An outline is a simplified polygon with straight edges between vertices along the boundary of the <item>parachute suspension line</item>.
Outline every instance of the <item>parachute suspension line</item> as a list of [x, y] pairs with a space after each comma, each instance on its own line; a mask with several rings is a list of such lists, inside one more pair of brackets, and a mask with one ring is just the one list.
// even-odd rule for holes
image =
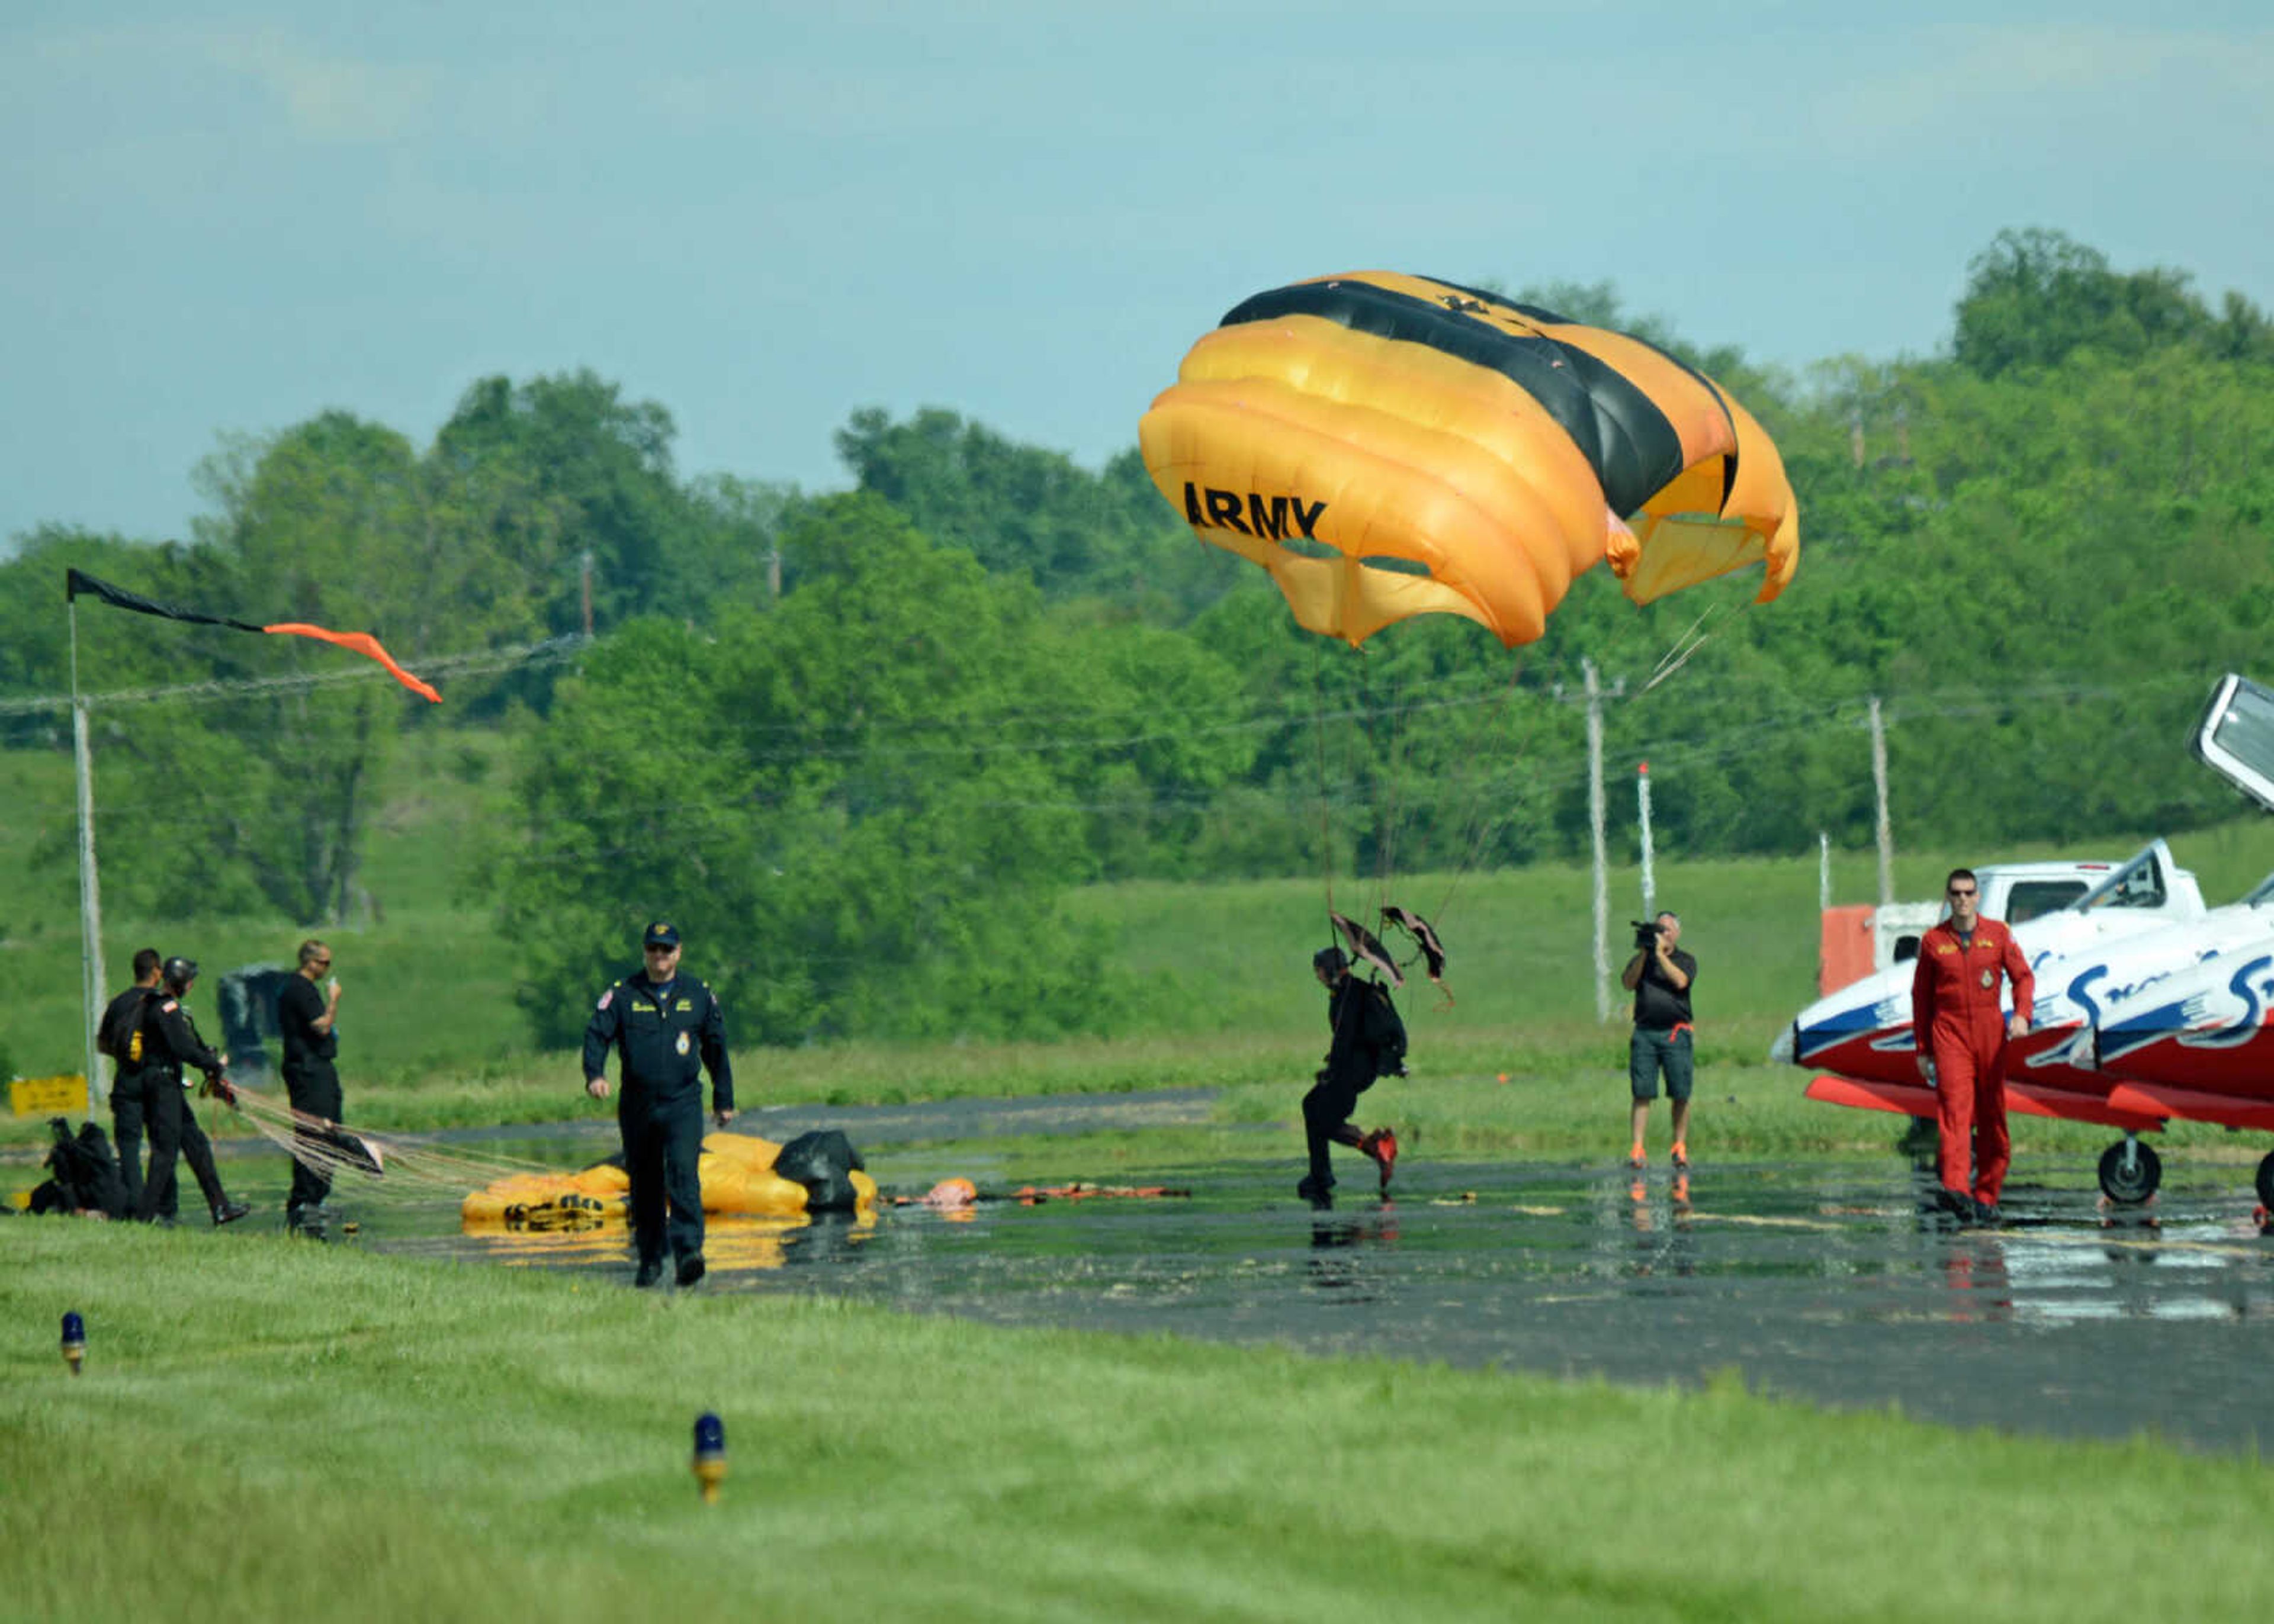
[[[1472, 758], [1485, 763], [1472, 781], [1479, 786], [1470, 800], [1460, 840], [1455, 849], [1459, 855], [1430, 920], [1441, 926], [1463, 883], [1479, 861], [1486, 846], [1512, 817], [1517, 797], [1512, 787], [1507, 793], [1496, 793], [1495, 773], [1504, 762], [1511, 765], [1528, 748], [1536, 717], [1524, 729], [1525, 736], [1513, 741], [1506, 753], [1474, 751]], [[1515, 705], [1526, 655], [1514, 651], [1502, 693], [1484, 726], [1487, 738], [1499, 737]]]
[[471, 1184], [486, 1184], [510, 1175], [548, 1171], [542, 1163], [486, 1153], [440, 1149], [415, 1139], [399, 1139], [322, 1124], [263, 1092], [239, 1084], [236, 1091], [236, 1109], [242, 1119], [262, 1137], [311, 1169], [331, 1177], [352, 1179], [372, 1194], [424, 1200], [438, 1192], [460, 1193]]
[[1712, 634], [1708, 625], [1716, 616], [1727, 612], [1723, 605], [1713, 605], [1701, 613], [1661, 655], [1651, 676], [1639, 691], [1648, 692], [1678, 671], [1705, 643]]
[[[1417, 916], [1400, 907], [1392, 920], [1385, 912], [1385, 922], [1393, 922], [1413, 939], [1414, 952], [1404, 963], [1425, 960], [1428, 977], [1442, 995], [1438, 1011], [1452, 1010], [1457, 1000], [1445, 974], [1449, 955], [1439, 929], [1453, 910], [1454, 900], [1487, 846], [1515, 816], [1523, 800], [1511, 781], [1513, 764], [1525, 757], [1541, 712], [1531, 712], [1519, 735], [1500, 748], [1467, 748], [1460, 758], [1473, 768], [1465, 781], [1471, 788], [1465, 806], [1445, 822], [1459, 823], [1460, 835], [1451, 849], [1455, 857], [1442, 895], [1427, 914]], [[1483, 740], [1495, 740], [1507, 731], [1507, 719], [1518, 701], [1526, 653], [1516, 653], [1509, 665], [1506, 680], [1480, 729]]]
[[1331, 914], [1335, 909], [1335, 865], [1333, 853], [1333, 800], [1329, 787], [1326, 733], [1322, 646], [1318, 641], [1312, 641], [1314, 710], [1314, 718], [1318, 767], [1317, 793], [1321, 824], [1320, 850], [1327, 911]]
[[1376, 706], [1371, 665], [1366, 671], [1365, 695], [1366, 763], [1374, 790], [1370, 797], [1375, 859], [1366, 903], [1367, 919], [1375, 919], [1397, 876], [1406, 820], [1404, 773], [1410, 734], [1404, 720], [1403, 689], [1394, 671], [1387, 673], [1388, 704]]

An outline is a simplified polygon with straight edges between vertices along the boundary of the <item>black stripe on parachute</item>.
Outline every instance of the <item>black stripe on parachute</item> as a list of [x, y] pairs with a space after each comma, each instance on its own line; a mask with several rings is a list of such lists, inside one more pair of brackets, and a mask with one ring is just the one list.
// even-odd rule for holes
[[[1564, 326], [1580, 325], [1555, 312], [1501, 297], [1492, 293], [1447, 282], [1442, 285], [1475, 299], [1510, 310], [1530, 320], [1546, 325]], [[1683, 359], [1644, 338], [1621, 330], [1621, 337], [1648, 350], [1695, 380], [1721, 408], [1726, 416], [1728, 412], [1728, 398], [1720, 386]], [[1736, 455], [1725, 456], [1721, 504], [1725, 508], [1736, 483], [1738, 463]]]
[[[1532, 395], [1571, 437], [1597, 474], [1609, 508], [1623, 517], [1638, 512], [1647, 499], [1682, 473], [1685, 465], [1679, 434], [1649, 395], [1605, 362], [1542, 335], [1512, 334], [1468, 318], [1453, 308], [1355, 280], [1336, 280], [1291, 285], [1252, 296], [1224, 316], [1220, 327], [1306, 314], [1391, 341], [1419, 343], [1508, 378]], [[1546, 312], [1528, 312], [1495, 299], [1495, 304], [1533, 320], [1580, 327]]]

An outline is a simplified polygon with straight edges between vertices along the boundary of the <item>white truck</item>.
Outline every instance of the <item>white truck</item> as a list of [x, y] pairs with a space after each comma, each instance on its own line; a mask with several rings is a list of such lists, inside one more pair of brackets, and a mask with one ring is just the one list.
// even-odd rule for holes
[[[2083, 860], [1983, 865], [1975, 869], [1981, 892], [1978, 913], [2014, 927], [2069, 906], [2125, 865], [2120, 860]], [[1872, 910], [1869, 923], [1873, 949], [1869, 971], [1878, 971], [1916, 959], [1922, 936], [1947, 913], [1947, 901], [1892, 903]], [[2193, 874], [2175, 868], [2144, 870], [2136, 883], [2146, 889], [2163, 884], [2180, 896], [2152, 899], [2142, 895], [2135, 905], [2162, 912], [2175, 899], [2178, 917], [2195, 917], [2204, 910]]]

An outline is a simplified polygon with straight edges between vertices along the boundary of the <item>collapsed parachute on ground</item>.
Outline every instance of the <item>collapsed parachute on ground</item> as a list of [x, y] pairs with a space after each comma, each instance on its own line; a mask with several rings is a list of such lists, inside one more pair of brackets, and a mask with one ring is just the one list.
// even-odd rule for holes
[[[877, 1187], [862, 1169], [860, 1157], [840, 1132], [804, 1134], [783, 1146], [752, 1136], [715, 1132], [704, 1139], [698, 1170], [705, 1214], [790, 1217], [822, 1211], [847, 1211], [872, 1214]], [[501, 1179], [464, 1197], [461, 1224], [465, 1229], [576, 1228], [629, 1219], [629, 1178], [619, 1157], [576, 1173], [521, 1174]]]
[[1452, 613], [1480, 622], [1510, 647], [1536, 640], [1575, 576], [1606, 558], [1638, 605], [1758, 560], [1766, 566], [1759, 602], [1781, 593], [1797, 565], [1797, 507], [1775, 446], [1742, 406], [1708, 378], [1645, 342], [1457, 285], [1396, 273], [1365, 272], [1292, 284], [1245, 300], [1194, 345], [1140, 425], [1143, 456], [1156, 484], [1203, 540], [1247, 557], [1270, 573], [1305, 628], [1353, 643], [1418, 613]]

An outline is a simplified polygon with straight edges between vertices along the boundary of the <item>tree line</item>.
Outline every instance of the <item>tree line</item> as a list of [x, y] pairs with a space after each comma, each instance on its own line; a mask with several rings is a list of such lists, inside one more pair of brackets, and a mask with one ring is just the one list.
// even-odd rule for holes
[[[163, 805], [197, 867], [105, 859], [106, 891], [164, 914], [264, 909], [312, 925], [346, 907], [387, 754], [406, 727], [488, 726], [514, 738], [519, 818], [481, 856], [486, 898], [531, 951], [533, 1014], [618, 958], [628, 920], [667, 906], [714, 940], [745, 939], [736, 1004], [772, 1041], [849, 1033], [1035, 1032], [1110, 1025], [1115, 989], [1058, 899], [1087, 881], [1457, 868], [1572, 857], [1587, 841], [1581, 661], [1604, 674], [1608, 753], [1619, 774], [1651, 762], [1660, 849], [1688, 856], [1788, 852], [1871, 838], [1866, 701], [1885, 702], [1903, 838], [1962, 851], [2190, 826], [2233, 814], [2235, 798], [2186, 759], [2185, 733], [2215, 676], [2259, 658], [2274, 599], [2274, 324], [2239, 294], [2208, 302], [2180, 271], [2125, 272], [2058, 233], [2005, 232], [1972, 262], [1946, 355], [1895, 361], [1834, 358], [1795, 379], [1623, 314], [1608, 285], [1528, 288], [1525, 299], [1648, 335], [1728, 383], [1776, 437], [1803, 504], [1801, 572], [1783, 598], [1755, 611], [1739, 578], [1635, 610], [1600, 570], [1581, 579], [1539, 643], [1510, 654], [1466, 622], [1407, 621], [1354, 651], [1299, 633], [1259, 571], [1193, 540], [1129, 449], [1094, 471], [944, 410], [855, 413], [836, 439], [856, 489], [839, 495], [674, 470], [669, 412], [589, 373], [475, 383], [429, 447], [343, 411], [222, 449], [201, 475], [213, 509], [186, 541], [156, 545], [48, 527], [0, 568], [0, 728], [15, 748], [65, 748], [67, 718], [6, 702], [61, 691], [70, 678], [60, 584], [67, 563], [162, 599], [377, 632], [403, 661], [496, 650], [504, 672], [466, 706], [413, 710], [381, 685], [313, 682], [337, 658], [290, 639], [188, 637], [115, 613], [79, 616], [79, 664], [90, 692], [278, 681], [99, 710], [109, 802]], [[273, 790], [259, 797], [194, 793], [256, 775]]]

